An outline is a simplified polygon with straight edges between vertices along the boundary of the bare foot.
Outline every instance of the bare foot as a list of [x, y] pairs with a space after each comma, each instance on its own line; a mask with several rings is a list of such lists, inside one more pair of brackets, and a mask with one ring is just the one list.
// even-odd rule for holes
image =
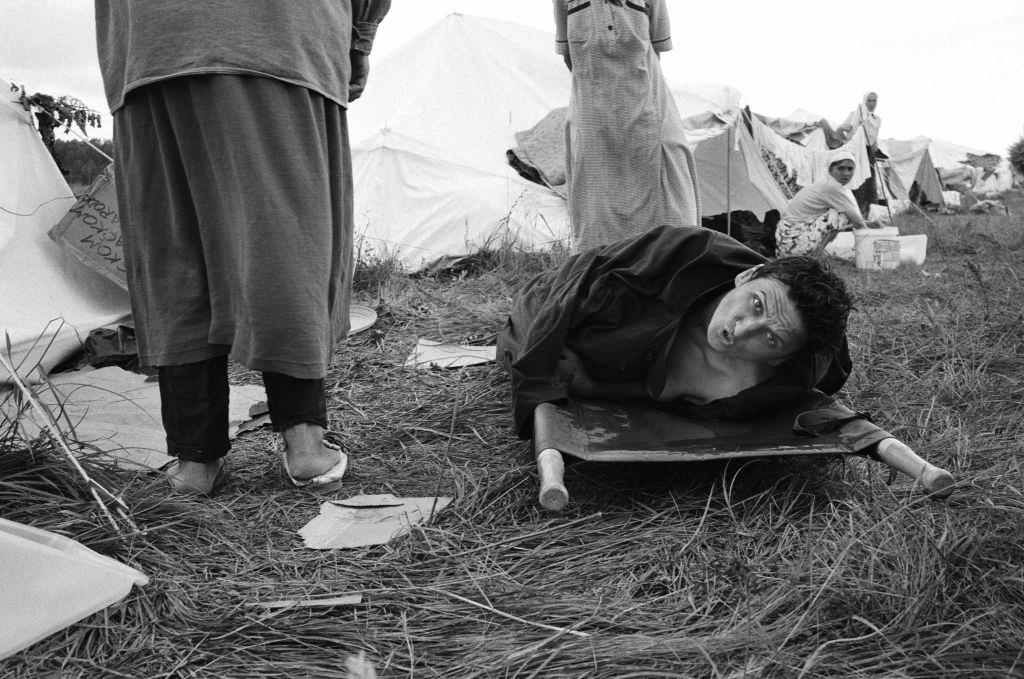
[[216, 488], [217, 482], [224, 472], [225, 460], [221, 458], [209, 463], [205, 463], [183, 460], [179, 460], [168, 471], [167, 477], [170, 484], [175, 491], [185, 494], [209, 496]]
[[317, 425], [306, 423], [301, 423], [286, 429], [283, 433], [286, 445], [287, 468], [292, 478], [300, 481], [311, 479], [328, 471], [337, 465], [339, 461], [338, 451], [327, 448], [323, 445], [323, 439], [324, 429]]

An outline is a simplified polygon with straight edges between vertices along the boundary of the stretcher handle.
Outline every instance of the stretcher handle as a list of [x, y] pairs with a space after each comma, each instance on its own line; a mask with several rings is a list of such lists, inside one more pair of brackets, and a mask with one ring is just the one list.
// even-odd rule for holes
[[543, 508], [550, 511], [562, 511], [568, 503], [569, 496], [564, 483], [564, 461], [560, 452], [552, 448], [546, 448], [537, 455], [537, 464], [540, 482], [539, 501]]
[[947, 471], [929, 463], [916, 454], [910, 447], [898, 440], [890, 437], [878, 442], [877, 451], [878, 458], [896, 470], [914, 479], [921, 484], [927, 493], [936, 498], [945, 498], [952, 494], [954, 479], [952, 475]]

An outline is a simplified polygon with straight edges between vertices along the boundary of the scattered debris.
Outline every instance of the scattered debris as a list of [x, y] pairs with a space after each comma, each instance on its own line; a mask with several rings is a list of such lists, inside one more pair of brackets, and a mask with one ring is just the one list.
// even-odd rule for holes
[[358, 305], [350, 305], [350, 328], [348, 334], [349, 338], [370, 328], [375, 325], [378, 318], [376, 311], [369, 307]]
[[1005, 204], [998, 200], [990, 199], [983, 199], [968, 207], [968, 212], [975, 214], [991, 214], [1010, 215], [1009, 211]]
[[447, 344], [420, 338], [412, 352], [407, 358], [405, 363], [406, 367], [449, 369], [489, 363], [496, 361], [496, 345], [479, 346]]
[[360, 495], [344, 500], [325, 501], [321, 506], [320, 514], [299, 530], [306, 547], [312, 549], [345, 549], [384, 544], [408, 532], [413, 525], [428, 522], [451, 502], [451, 497], [434, 497], [400, 498], [390, 494]]
[[357, 605], [362, 602], [363, 598], [361, 594], [348, 594], [332, 597], [312, 599], [290, 599], [266, 602], [255, 602], [251, 605], [264, 608], [271, 609], [310, 608], [318, 608]]

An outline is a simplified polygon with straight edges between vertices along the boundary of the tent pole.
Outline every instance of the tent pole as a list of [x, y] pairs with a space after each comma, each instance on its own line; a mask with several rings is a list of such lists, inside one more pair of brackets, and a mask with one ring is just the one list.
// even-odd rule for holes
[[727, 235], [732, 237], [731, 228], [731, 157], [732, 143], [731, 139], [732, 133], [732, 129], [730, 126], [727, 130], [727, 189]]
[[[878, 171], [879, 182], [878, 182], [882, 189], [882, 195], [886, 202], [887, 212], [888, 212], [890, 224], [893, 222], [893, 215], [891, 211], [891, 207], [889, 204], [889, 198], [886, 194], [886, 189], [888, 189], [891, 196], [895, 199], [895, 195], [891, 188], [887, 186], [887, 179], [884, 172]], [[876, 158], [876, 168], [879, 168], [879, 162]], [[891, 169], [892, 166], [886, 165]]]

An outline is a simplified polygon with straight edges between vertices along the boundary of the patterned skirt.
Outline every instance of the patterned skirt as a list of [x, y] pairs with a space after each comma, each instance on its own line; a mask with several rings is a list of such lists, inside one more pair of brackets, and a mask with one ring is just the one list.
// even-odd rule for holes
[[839, 231], [850, 229], [850, 222], [848, 217], [834, 209], [830, 209], [812, 220], [804, 222], [791, 222], [785, 219], [781, 220], [777, 226], [775, 237], [776, 241], [776, 253], [778, 257], [800, 255], [815, 255], [820, 253]]

